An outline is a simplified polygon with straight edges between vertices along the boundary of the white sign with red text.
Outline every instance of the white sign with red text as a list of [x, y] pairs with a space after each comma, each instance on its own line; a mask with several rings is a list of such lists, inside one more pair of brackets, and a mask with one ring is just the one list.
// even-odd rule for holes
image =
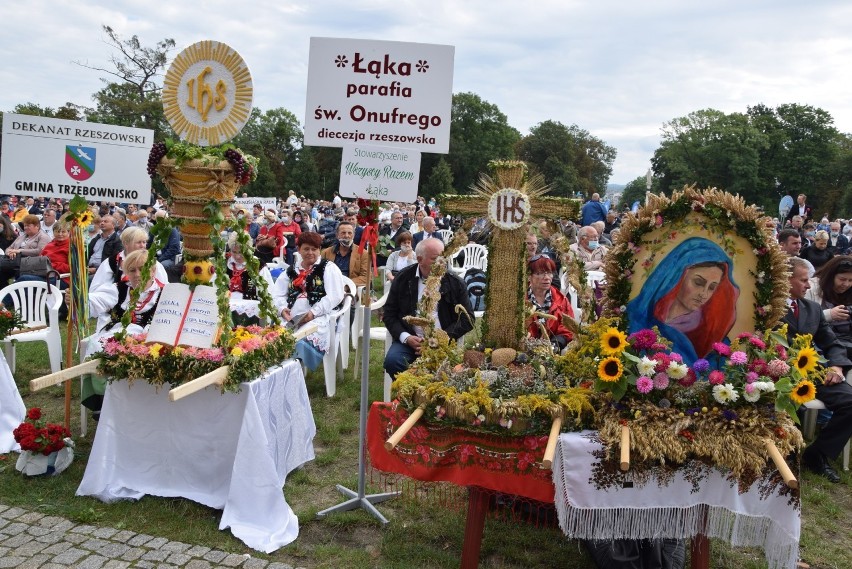
[[150, 202], [151, 180], [147, 172], [147, 163], [150, 150], [154, 142], [152, 130], [8, 113], [4, 113], [2, 132], [2, 161], [0, 165], [0, 195], [44, 196], [67, 199], [80, 195], [89, 201], [107, 201], [119, 203], [146, 204]]
[[340, 177], [339, 192], [341, 196], [387, 201], [412, 203], [416, 201], [420, 169], [421, 153], [415, 150], [403, 148], [346, 144], [343, 148]]
[[454, 46], [370, 40], [327, 38], [311, 38], [304, 141], [305, 145], [341, 147], [347, 144], [386, 145], [416, 149], [420, 152], [449, 153], [454, 52]]

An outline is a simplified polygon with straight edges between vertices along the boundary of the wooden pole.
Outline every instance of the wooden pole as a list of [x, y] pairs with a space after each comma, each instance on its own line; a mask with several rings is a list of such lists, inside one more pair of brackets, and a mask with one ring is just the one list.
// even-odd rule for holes
[[767, 438], [763, 440], [769, 454], [786, 485], [794, 490], [799, 487], [798, 481], [793, 474], [785, 460], [780, 453], [775, 445], [770, 439]]
[[95, 373], [101, 360], [97, 359], [93, 359], [57, 372], [34, 379], [30, 383], [30, 391], [37, 391], [47, 387], [61, 383], [88, 373]]
[[557, 417], [553, 420], [547, 444], [542, 462], [544, 468], [552, 469], [553, 460], [555, 453], [556, 444], [562, 427], [562, 417]]
[[227, 377], [230, 366], [223, 366], [213, 371], [176, 387], [169, 391], [169, 400], [173, 402], [205, 388], [211, 385], [222, 385]]
[[629, 470], [630, 464], [630, 432], [627, 425], [622, 425], [621, 430], [620, 469], [625, 472]]
[[387, 451], [391, 451], [400, 441], [414, 426], [424, 414], [425, 405], [421, 405], [411, 413], [409, 417], [387, 440], [384, 445]]

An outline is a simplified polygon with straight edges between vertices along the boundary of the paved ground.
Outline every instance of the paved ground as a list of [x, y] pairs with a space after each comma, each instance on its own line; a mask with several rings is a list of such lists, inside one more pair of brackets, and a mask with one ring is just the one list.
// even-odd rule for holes
[[10, 507], [0, 504], [0, 568], [35, 569], [64, 569], [70, 567], [85, 569], [121, 569], [130, 567], [154, 569], [170, 569], [174, 568], [195, 569], [230, 568], [239, 567], [245, 569], [295, 569], [290, 565], [253, 558], [248, 555], [231, 554], [206, 547], [173, 541], [163, 538], [122, 530], [78, 524], [57, 516], [47, 516], [20, 508]]

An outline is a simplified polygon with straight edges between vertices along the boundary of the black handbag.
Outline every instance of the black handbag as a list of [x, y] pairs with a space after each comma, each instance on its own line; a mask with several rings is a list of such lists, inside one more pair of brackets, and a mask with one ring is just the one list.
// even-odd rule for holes
[[26, 275], [31, 275], [40, 277], [46, 279], [49, 272], [55, 272], [49, 258], [41, 255], [37, 255], [33, 256], [24, 256], [20, 257], [20, 262], [19, 273], [21, 276]]

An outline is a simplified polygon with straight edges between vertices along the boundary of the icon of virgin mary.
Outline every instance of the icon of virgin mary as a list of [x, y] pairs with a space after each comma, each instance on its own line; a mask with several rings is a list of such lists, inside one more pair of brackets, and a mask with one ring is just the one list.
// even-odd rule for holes
[[672, 350], [680, 354], [686, 364], [691, 365], [698, 359], [709, 355], [715, 342], [726, 342], [728, 333], [736, 322], [736, 304], [739, 294], [739, 289], [732, 279], [732, 261], [720, 247], [711, 241], [703, 238], [689, 238], [674, 248], [654, 269], [645, 282], [638, 296], [627, 304], [627, 313], [630, 333], [646, 328], [657, 326], [663, 336], [673, 342]]

